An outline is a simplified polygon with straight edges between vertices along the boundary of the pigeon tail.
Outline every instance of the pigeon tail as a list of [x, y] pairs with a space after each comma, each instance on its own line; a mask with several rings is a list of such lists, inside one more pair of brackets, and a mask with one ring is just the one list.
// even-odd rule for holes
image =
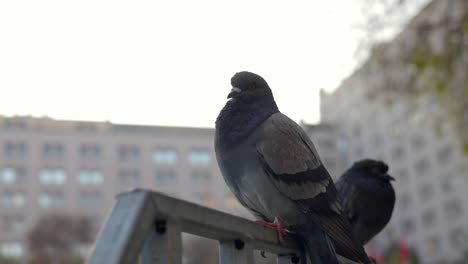
[[299, 234], [304, 242], [305, 250], [306, 254], [309, 259], [311, 263], [318, 264], [338, 264], [340, 263], [337, 258], [335, 248], [333, 243], [330, 239], [322, 229], [318, 227], [315, 227], [310, 231], [305, 234]]

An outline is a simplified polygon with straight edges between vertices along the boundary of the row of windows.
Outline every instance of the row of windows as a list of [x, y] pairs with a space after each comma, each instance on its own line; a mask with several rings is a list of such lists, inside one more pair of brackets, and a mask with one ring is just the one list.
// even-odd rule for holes
[[14, 258], [18, 258], [23, 256], [25, 252], [24, 247], [21, 242], [1, 242], [0, 245], [0, 255], [6, 257]]
[[25, 215], [17, 214], [13, 214], [11, 215], [4, 215], [0, 220], [0, 225], [1, 231], [6, 232], [12, 232], [16, 233], [25, 231], [26, 222], [26, 218]]
[[[66, 182], [67, 175], [64, 169], [58, 168], [47, 168], [39, 170], [39, 179], [42, 184], [49, 185], [60, 185]], [[0, 170], [0, 182], [7, 184], [24, 181], [26, 177], [25, 169], [21, 167], [7, 167]], [[102, 183], [103, 179], [102, 175], [99, 171], [95, 170], [82, 170], [78, 172], [78, 182], [85, 185], [88, 184], [98, 184]]]
[[[38, 195], [37, 200], [38, 205], [42, 208], [62, 207], [65, 203], [65, 196], [63, 192], [59, 191], [48, 191], [46, 192], [42, 192]], [[13, 192], [5, 192], [1, 194], [0, 199], [0, 206], [7, 208], [21, 208], [25, 206], [26, 202], [26, 196], [23, 192], [19, 191]], [[95, 206], [100, 204], [103, 198], [101, 193], [97, 191], [84, 191], [79, 194], [78, 198], [80, 206]], [[214, 206], [214, 198], [211, 194], [204, 192], [196, 192], [192, 194], [191, 201], [198, 203], [202, 203], [209, 206]]]
[[[409, 155], [419, 151], [426, 145], [426, 140], [424, 137], [417, 135], [410, 137], [411, 142], [409, 152], [407, 148], [406, 150], [403, 145], [396, 145], [392, 146], [391, 151], [391, 156], [392, 160], [397, 161], [403, 161]], [[454, 153], [453, 152], [454, 147], [450, 145], [444, 145], [437, 150], [435, 154], [437, 160], [439, 164], [444, 165], [453, 158]], [[417, 161], [415, 165], [415, 169], [419, 172], [428, 172], [430, 163], [425, 159]], [[374, 134], [374, 147], [378, 147], [381, 146], [382, 139], [382, 134]], [[359, 148], [356, 152], [363, 152]], [[364, 153], [357, 153], [362, 154]]]
[[[440, 179], [440, 184], [436, 185], [427, 183], [423, 183], [418, 186], [416, 190], [417, 190], [417, 195], [420, 201], [424, 202], [429, 201], [434, 197], [436, 191], [435, 188], [440, 188], [443, 195], [448, 195], [452, 193], [455, 188], [455, 178], [452, 174], [447, 174]], [[409, 192], [405, 192], [398, 197], [398, 202], [402, 209], [411, 208], [413, 202]], [[407, 175], [403, 173], [404, 177], [401, 178], [404, 180], [403, 184], [406, 184], [407, 180]], [[401, 174], [396, 174], [400, 177], [398, 178], [400, 181]]]
[[[457, 227], [448, 232], [447, 241], [451, 247], [459, 249], [465, 249], [464, 246], [467, 241], [467, 235], [465, 230], [461, 227]], [[428, 254], [434, 255], [440, 253], [441, 249], [441, 242], [442, 237], [435, 235], [428, 235], [425, 241], [425, 248]], [[413, 226], [411, 222], [406, 221], [402, 222], [402, 226]]]
[[[446, 221], [458, 218], [463, 215], [463, 210], [461, 202], [457, 200], [449, 200], [444, 203], [443, 208], [443, 215], [446, 219]], [[425, 229], [426, 228], [431, 228], [440, 219], [436, 213], [435, 209], [428, 209], [421, 214], [421, 221]], [[401, 225], [401, 229], [403, 233], [410, 234], [414, 229], [414, 224], [413, 219], [407, 219], [402, 220]]]
[[[23, 192], [19, 191], [12, 192], [8, 191], [1, 194], [0, 199], [0, 206], [7, 208], [20, 208], [25, 206], [26, 200], [25, 194]], [[41, 192], [37, 199], [38, 205], [42, 208], [59, 207], [63, 205], [65, 201], [64, 193], [58, 191], [56, 192]], [[81, 205], [86, 206], [90, 206], [99, 204], [102, 199], [101, 193], [89, 191], [87, 192], [81, 192], [79, 196], [79, 201]]]
[[[162, 164], [175, 164], [178, 160], [178, 153], [175, 149], [169, 148], [156, 148], [152, 155], [152, 159], [155, 163]], [[192, 149], [187, 156], [187, 160], [193, 165], [209, 165], [212, 161], [212, 156], [210, 151], [206, 149]], [[52, 158], [56, 159], [65, 156], [65, 149], [62, 144], [52, 143], [45, 143], [42, 148], [42, 155], [46, 158]], [[27, 153], [27, 146], [23, 143], [17, 143], [9, 142], [4, 145], [4, 155], [7, 157], [25, 157]], [[119, 159], [123, 161], [135, 161], [140, 159], [140, 149], [135, 146], [120, 146], [117, 151]], [[102, 155], [101, 147], [98, 145], [91, 144], [87, 145], [82, 145], [79, 151], [81, 159], [92, 160], [100, 159]]]
[[[48, 168], [39, 170], [39, 179], [42, 184], [47, 185], [61, 185], [65, 183], [67, 179], [67, 174], [65, 170], [60, 168]], [[77, 175], [77, 181], [82, 185], [101, 185], [104, 181], [104, 177], [101, 171], [94, 169], [85, 169], [79, 171]], [[20, 167], [7, 167], [0, 170], [0, 182], [6, 184], [12, 184], [12, 183], [24, 181], [26, 177], [25, 170]], [[121, 169], [118, 174], [119, 180], [123, 183], [139, 183], [141, 176], [141, 172], [136, 169]], [[166, 184], [175, 183], [177, 178], [175, 171], [169, 170], [161, 170], [154, 173], [155, 181], [159, 184]], [[211, 178], [210, 172], [206, 171], [193, 171], [191, 175], [192, 181], [194, 183], [207, 183]]]

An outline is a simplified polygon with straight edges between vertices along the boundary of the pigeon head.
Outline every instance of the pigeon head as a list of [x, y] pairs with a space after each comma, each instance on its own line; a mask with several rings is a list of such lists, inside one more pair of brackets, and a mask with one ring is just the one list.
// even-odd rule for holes
[[273, 97], [271, 89], [265, 80], [259, 75], [247, 71], [243, 71], [235, 74], [231, 79], [232, 89], [228, 96], [228, 100], [218, 116], [216, 120], [216, 130], [218, 145], [225, 147], [231, 147], [237, 145], [249, 135], [263, 122], [272, 115], [280, 111], [279, 110]]
[[227, 98], [232, 98], [239, 101], [249, 102], [254, 101], [265, 99], [269, 99], [273, 100], [273, 96], [270, 88], [266, 81], [260, 76], [256, 74], [246, 71], [236, 73], [231, 79], [232, 88]]
[[351, 171], [359, 172], [361, 173], [365, 173], [372, 176], [387, 180], [387, 181], [391, 181], [395, 180], [394, 178], [387, 173], [389, 168], [387, 164], [382, 161], [378, 160], [366, 159], [357, 162], [352, 165]]

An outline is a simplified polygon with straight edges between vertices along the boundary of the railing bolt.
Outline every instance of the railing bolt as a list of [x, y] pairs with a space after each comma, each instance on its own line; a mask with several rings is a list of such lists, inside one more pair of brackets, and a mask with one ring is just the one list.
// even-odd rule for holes
[[155, 222], [156, 232], [159, 234], [164, 234], [167, 230], [167, 224], [165, 220], [158, 220]]
[[238, 239], [236, 239], [235, 241], [234, 239], [235, 248], [239, 250], [242, 250], [244, 248], [245, 244], [242, 240]]
[[297, 255], [293, 255], [291, 259], [292, 263], [299, 263], [300, 259]]

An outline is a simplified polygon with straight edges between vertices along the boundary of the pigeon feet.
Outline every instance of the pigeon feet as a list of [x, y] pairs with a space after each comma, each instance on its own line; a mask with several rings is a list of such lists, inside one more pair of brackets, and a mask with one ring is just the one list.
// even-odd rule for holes
[[262, 220], [256, 220], [256, 222], [257, 222], [264, 226], [269, 227], [275, 228], [277, 232], [278, 238], [278, 239], [281, 243], [284, 239], [283, 238], [287, 231], [283, 226], [279, 217], [275, 217], [274, 222], [272, 223]]

